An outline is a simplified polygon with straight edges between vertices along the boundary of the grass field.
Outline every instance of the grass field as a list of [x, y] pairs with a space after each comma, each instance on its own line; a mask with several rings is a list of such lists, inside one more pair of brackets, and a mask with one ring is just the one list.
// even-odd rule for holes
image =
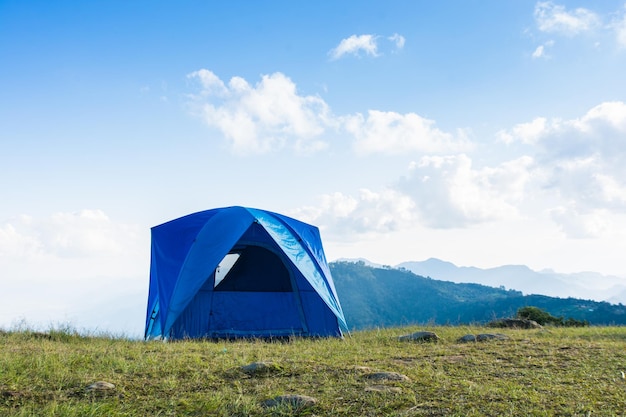
[[[306, 415], [329, 416], [626, 416], [626, 327], [551, 328], [539, 330], [496, 330], [508, 336], [510, 340], [460, 343], [456, 340], [465, 334], [491, 333], [495, 330], [475, 327], [411, 327], [357, 332], [341, 340], [294, 340], [287, 342], [240, 341], [230, 342], [189, 341], [169, 343], [136, 341], [113, 337], [86, 337], [67, 330], [42, 333], [21, 330], [0, 332], [0, 416], [271, 416]], [[297, 408], [288, 404], [266, 407], [264, 401], [283, 394], [302, 394], [318, 399], [314, 406]], [[397, 336], [418, 330], [432, 330], [440, 336], [439, 342], [420, 343], [398, 341]], [[408, 380], [370, 380], [367, 375], [378, 371], [391, 371], [407, 376]], [[259, 361], [272, 362], [267, 372], [249, 375], [241, 370], [242, 366]], [[107, 391], [88, 392], [85, 387], [97, 381], [113, 383], [116, 387]]]

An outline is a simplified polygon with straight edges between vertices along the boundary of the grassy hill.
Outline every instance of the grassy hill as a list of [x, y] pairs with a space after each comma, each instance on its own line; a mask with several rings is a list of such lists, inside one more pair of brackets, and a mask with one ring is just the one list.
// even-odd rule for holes
[[524, 295], [519, 291], [496, 288], [475, 284], [462, 284], [421, 277], [407, 270], [384, 267], [371, 267], [362, 262], [332, 262], [330, 266], [347, 322], [351, 329], [360, 329], [417, 324], [481, 324], [497, 318], [514, 316], [518, 308], [526, 306], [536, 306], [556, 317], [563, 316], [600, 325], [626, 325], [626, 306], [601, 302], [568, 298], [559, 298], [540, 295]]
[[[467, 343], [456, 342], [460, 336], [490, 331], [473, 327], [430, 327], [441, 338], [435, 343], [400, 342], [396, 337], [418, 328], [398, 328], [358, 332], [345, 339], [305, 340], [277, 343], [254, 341], [223, 342], [189, 341], [171, 343], [134, 341], [107, 337], [84, 337], [70, 331], [32, 332], [28, 331], [0, 332], [0, 416], [281, 416], [302, 415], [331, 416], [482, 416], [623, 415], [626, 405], [625, 355], [626, 327], [553, 328], [541, 330], [503, 330], [510, 340]], [[301, 394], [318, 399], [313, 407], [294, 409], [288, 405], [265, 407], [263, 402], [278, 395]], [[259, 374], [246, 374], [240, 367], [257, 361], [271, 361], [270, 371]], [[407, 376], [407, 380], [369, 380], [368, 375], [378, 371], [394, 372]], [[116, 388], [100, 393], [87, 391], [86, 387], [96, 381], [113, 383]]]

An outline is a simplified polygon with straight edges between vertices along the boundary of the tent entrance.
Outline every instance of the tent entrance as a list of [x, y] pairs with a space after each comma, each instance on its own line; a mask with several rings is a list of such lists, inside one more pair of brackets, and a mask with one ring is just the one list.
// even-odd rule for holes
[[285, 336], [295, 334], [303, 334], [307, 331], [302, 310], [293, 275], [285, 260], [274, 251], [266, 247], [254, 245], [236, 247], [227, 255], [216, 270], [208, 325], [210, 337], [244, 337], [248, 335]]

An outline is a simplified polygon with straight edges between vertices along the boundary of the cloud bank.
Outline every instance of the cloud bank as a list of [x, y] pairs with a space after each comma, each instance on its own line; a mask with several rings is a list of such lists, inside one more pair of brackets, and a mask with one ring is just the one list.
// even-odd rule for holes
[[[350, 140], [355, 155], [378, 155], [384, 158], [413, 156], [404, 176], [384, 190], [361, 189], [356, 196], [338, 192], [320, 196], [318, 208], [306, 207], [298, 211], [308, 220], [334, 230], [358, 234], [381, 233], [409, 224], [436, 229], [463, 228], [486, 222], [513, 221], [531, 216], [544, 216], [571, 238], [597, 237], [611, 229], [612, 216], [626, 214], [626, 169], [622, 162], [626, 155], [626, 103], [616, 101], [599, 103], [579, 117], [570, 120], [541, 116], [495, 133], [492, 146], [519, 150], [518, 156], [489, 165], [476, 165], [476, 140], [462, 127], [451, 133], [440, 129], [435, 121], [416, 114], [371, 109], [365, 114], [335, 115], [321, 96], [301, 95], [293, 81], [282, 73], [264, 75], [255, 86], [240, 77], [232, 77], [227, 84], [211, 71], [202, 69], [188, 75], [202, 86], [192, 99], [205, 123], [221, 131], [234, 152], [251, 154], [290, 149], [297, 152], [317, 152], [334, 148], [330, 136], [342, 136]], [[546, 31], [590, 27], [593, 17], [579, 9], [572, 14], [551, 4], [540, 4], [537, 12]], [[25, 237], [22, 245], [34, 245]]]
[[[145, 309], [145, 300], [147, 296], [147, 273], [149, 266], [149, 233], [140, 233], [140, 226], [114, 222], [101, 210], [93, 209], [69, 213], [65, 212], [56, 213], [46, 218], [36, 218], [26, 215], [19, 216], [0, 225], [0, 269], [3, 274], [3, 288], [0, 294], [0, 327], [19, 325], [20, 318], [27, 318], [26, 326], [33, 324], [57, 326], [66, 322], [80, 330], [121, 332], [133, 336], [139, 336], [142, 326], [141, 318]], [[138, 321], [129, 320], [128, 317], [138, 317]], [[16, 311], [24, 316], [16, 316]]]
[[[466, 153], [424, 155], [409, 165], [405, 176], [383, 192], [368, 189], [366, 194], [379, 195], [378, 199], [366, 199], [362, 190], [358, 196], [335, 194], [322, 196], [318, 209], [305, 212], [309, 220], [329, 225], [343, 233], [372, 233], [388, 230], [380, 224], [412, 226], [418, 225], [434, 229], [464, 228], [485, 222], [515, 221], [530, 217], [542, 216], [551, 221], [568, 237], [574, 239], [599, 237], [612, 231], [612, 222], [626, 213], [626, 169], [622, 162], [626, 156], [626, 104], [622, 102], [605, 102], [593, 107], [579, 118], [569, 120], [541, 117], [514, 126], [495, 135], [493, 146], [521, 144], [524, 154], [496, 165], [474, 166], [474, 155]], [[363, 148], [390, 154], [414, 149], [398, 135], [399, 139], [384, 128], [369, 127], [367, 131], [371, 138], [361, 139]], [[435, 141], [428, 142], [431, 146], [413, 148], [426, 153], [439, 150]], [[396, 223], [388, 221], [388, 215], [397, 219]], [[433, 122], [417, 124], [429, 127]], [[370, 141], [378, 146], [366, 146]]]
[[260, 154], [287, 149], [301, 153], [314, 153], [328, 149], [331, 145], [326, 137], [331, 133], [347, 134], [357, 153], [399, 153], [407, 151], [436, 152], [462, 151], [471, 148], [471, 144], [463, 129], [459, 129], [454, 133], [445, 132], [437, 128], [435, 122], [414, 113], [403, 114], [389, 111], [369, 110], [366, 116], [360, 114], [334, 115], [326, 102], [319, 96], [307, 96], [299, 94], [295, 83], [281, 72], [263, 76], [254, 87], [244, 79], [236, 76], [226, 84], [210, 70], [202, 69], [189, 74], [188, 78], [198, 81], [201, 89], [190, 97], [190, 108], [208, 125], [219, 130], [228, 141], [233, 151], [239, 154]]

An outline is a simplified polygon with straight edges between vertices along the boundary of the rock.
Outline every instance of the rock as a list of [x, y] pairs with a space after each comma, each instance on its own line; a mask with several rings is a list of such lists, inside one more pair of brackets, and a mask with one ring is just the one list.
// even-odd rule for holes
[[410, 379], [406, 376], [395, 372], [376, 372], [365, 375], [365, 379], [376, 380], [380, 380], [401, 381], [407, 381]]
[[104, 381], [98, 381], [91, 384], [85, 388], [85, 391], [90, 392], [98, 393], [102, 393], [111, 391], [115, 389], [115, 385], [111, 383]]
[[414, 333], [400, 336], [398, 338], [399, 341], [408, 341], [427, 342], [438, 341], [439, 337], [433, 332], [427, 331], [419, 331]]
[[482, 342], [480, 341], [495, 340], [509, 340], [509, 337], [505, 335], [501, 334], [478, 334], [476, 337], [476, 341]]
[[477, 334], [479, 335], [468, 334], [457, 339], [457, 342], [461, 343], [476, 342], [480, 342], [490, 340], [508, 340], [509, 338], [508, 336], [501, 334], [490, 334], [484, 333], [486, 334]]
[[540, 329], [544, 327], [539, 324], [534, 320], [524, 319], [510, 318], [506, 318], [493, 321], [487, 324], [487, 327], [498, 328], [505, 328], [528, 329]]
[[283, 404], [289, 405], [295, 408], [302, 408], [311, 407], [317, 404], [317, 399], [309, 396], [303, 395], [284, 395], [275, 397], [267, 400], [263, 402], [263, 406], [267, 407], [271, 407]]
[[369, 386], [365, 388], [365, 392], [380, 392], [401, 393], [402, 391], [403, 390], [399, 387], [382, 385], [372, 385], [374, 386]]
[[261, 361], [259, 362], [254, 362], [250, 364], [242, 366], [240, 369], [245, 373], [251, 375], [263, 375], [278, 371], [281, 369], [278, 365], [272, 362], [267, 362]]
[[457, 339], [457, 342], [461, 343], [476, 342], [477, 340], [476, 336], [472, 334], [467, 334]]

